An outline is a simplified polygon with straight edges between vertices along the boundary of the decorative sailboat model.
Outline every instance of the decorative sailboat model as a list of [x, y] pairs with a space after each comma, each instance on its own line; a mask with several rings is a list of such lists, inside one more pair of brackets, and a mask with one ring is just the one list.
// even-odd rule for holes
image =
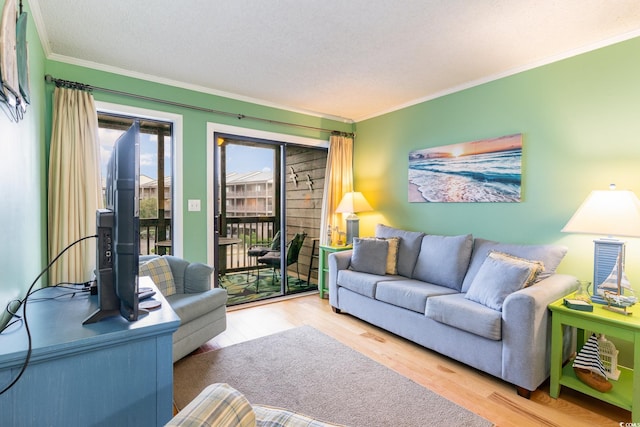
[[597, 287], [597, 295], [603, 298], [607, 304], [605, 309], [627, 315], [632, 314], [626, 310], [637, 302], [634, 292], [624, 271], [621, 259], [621, 254], [619, 254], [617, 261], [608, 277]]
[[601, 392], [608, 392], [613, 386], [611, 382], [607, 379], [606, 371], [600, 357], [598, 341], [596, 335], [592, 334], [577, 355], [573, 363], [573, 368], [578, 379], [593, 388]]

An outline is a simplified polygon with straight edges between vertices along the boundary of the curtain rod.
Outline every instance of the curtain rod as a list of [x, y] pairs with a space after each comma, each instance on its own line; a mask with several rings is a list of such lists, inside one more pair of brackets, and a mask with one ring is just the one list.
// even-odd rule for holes
[[354, 133], [344, 132], [335, 130], [316, 127], [268, 119], [236, 113], [222, 111], [166, 100], [105, 88], [85, 84], [61, 79], [55, 78], [47, 74], [44, 79], [48, 83], [54, 83], [57, 87], [61, 87], [89, 91], [97, 91], [124, 96], [163, 104], [167, 105], [220, 115], [237, 118], [239, 120], [249, 120], [278, 125], [300, 128], [338, 135], [348, 137], [355, 137]]

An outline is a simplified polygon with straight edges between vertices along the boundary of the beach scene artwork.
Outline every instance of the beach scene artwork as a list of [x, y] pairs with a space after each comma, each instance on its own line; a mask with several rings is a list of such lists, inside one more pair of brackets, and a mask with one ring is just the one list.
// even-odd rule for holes
[[522, 133], [500, 137], [417, 150], [409, 152], [409, 168], [408, 172], [409, 188], [408, 194], [409, 202], [521, 202]]

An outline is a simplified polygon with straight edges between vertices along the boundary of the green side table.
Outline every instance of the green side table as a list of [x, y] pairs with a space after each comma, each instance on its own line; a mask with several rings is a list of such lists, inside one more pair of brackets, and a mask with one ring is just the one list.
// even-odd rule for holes
[[[640, 304], [630, 307], [631, 315], [625, 315], [605, 310], [602, 305], [593, 304], [594, 312], [587, 312], [571, 309], [563, 305], [563, 298], [549, 305], [552, 315], [551, 359], [550, 374], [550, 394], [554, 399], [559, 396], [561, 386], [565, 386], [632, 412], [632, 421], [640, 424]], [[563, 325], [577, 328], [578, 335], [577, 340], [578, 348], [582, 347], [591, 332], [599, 333], [631, 342], [633, 346], [633, 363], [634, 369], [618, 366], [621, 373], [618, 381], [610, 380], [614, 387], [607, 393], [600, 392], [588, 386], [579, 380], [574, 373], [572, 363], [568, 363], [563, 367], [562, 353], [563, 331]]]
[[331, 253], [352, 249], [352, 245], [346, 246], [320, 245], [319, 260], [318, 288], [320, 298], [324, 298], [325, 293], [328, 293], [328, 261], [327, 256]]

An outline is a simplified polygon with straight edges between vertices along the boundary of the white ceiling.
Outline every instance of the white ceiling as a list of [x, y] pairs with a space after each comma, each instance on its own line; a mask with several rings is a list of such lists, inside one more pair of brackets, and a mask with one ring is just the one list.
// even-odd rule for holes
[[28, 0], [48, 58], [272, 106], [357, 121], [613, 43], [640, 35], [640, 0], [252, 0]]

